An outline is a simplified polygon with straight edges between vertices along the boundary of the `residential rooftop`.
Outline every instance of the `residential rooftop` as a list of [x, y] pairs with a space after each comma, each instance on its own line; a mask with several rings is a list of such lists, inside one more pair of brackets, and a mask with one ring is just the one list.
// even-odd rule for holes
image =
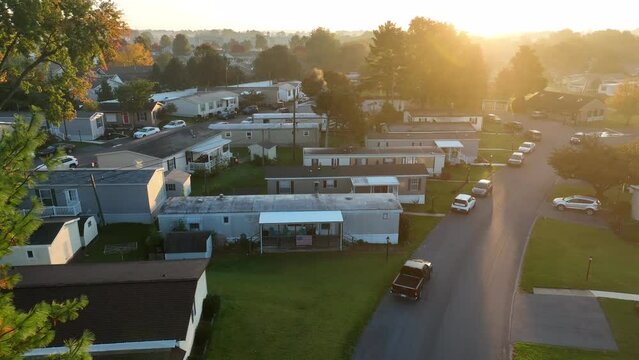
[[202, 232], [194, 231], [192, 232], [172, 232], [167, 234], [164, 241], [164, 249], [165, 253], [182, 253], [207, 252], [207, 241], [211, 234], [210, 232]]
[[[112, 148], [104, 152], [130, 151], [162, 159], [210, 139], [217, 135], [217, 132], [205, 128], [197, 127], [189, 127], [177, 129], [164, 130], [157, 134], [134, 140], [124, 145]], [[228, 140], [220, 139], [221, 143], [225, 142], [228, 143]]]
[[90, 329], [95, 335], [95, 344], [137, 342], [135, 341], [185, 340], [197, 283], [207, 266], [208, 260], [178, 260], [176, 261], [153, 261], [27, 266], [14, 268], [12, 272], [21, 274], [22, 278], [14, 290], [14, 302], [17, 308], [27, 310], [42, 301], [61, 301], [86, 295], [89, 303], [76, 320], [56, 325], [56, 334], [51, 346], [62, 346], [64, 339], [80, 337], [84, 329]]
[[237, 94], [233, 92], [224, 90], [214, 90], [216, 91], [200, 92], [189, 96], [185, 96], [177, 99], [197, 104], [205, 102], [209, 102], [214, 100], [232, 98], [237, 98]]
[[37, 183], [40, 185], [78, 185], [84, 184], [89, 185], [92, 174], [97, 184], [147, 184], [155, 173], [157, 169], [114, 169], [92, 168], [77, 168], [69, 170], [55, 170], [48, 173], [48, 178]]
[[403, 210], [394, 194], [306, 194], [280, 195], [252, 195], [193, 197], [171, 197], [162, 206], [159, 215], [222, 213], [284, 212], [325, 211], [387, 210]]
[[432, 122], [428, 123], [397, 124], [387, 124], [385, 128], [387, 132], [395, 133], [396, 132], [425, 133], [450, 132], [448, 133], [459, 132], [476, 132], [476, 130], [469, 122], [449, 122], [443, 123]]
[[483, 115], [480, 113], [476, 113], [470, 112], [466, 113], [462, 112], [455, 112], [453, 111], [439, 110], [409, 109], [405, 111], [407, 111], [411, 116], [416, 117], [461, 117], [476, 116], [480, 117]]
[[434, 132], [430, 133], [426, 132], [387, 132], [381, 133], [375, 132], [371, 132], [366, 135], [367, 140], [403, 139], [428, 140], [441, 140], [446, 139], [450, 140], [473, 139], [479, 140], [479, 134], [476, 132]]
[[388, 147], [372, 149], [370, 148], [303, 148], [303, 155], [341, 155], [341, 154], [381, 156], [396, 155], [436, 154], [443, 154], [442, 150], [434, 146], [418, 146], [414, 147]]
[[[209, 125], [209, 129], [214, 130], [220, 131], [231, 130], [257, 130], [255, 131], [264, 130], [289, 129], [293, 129], [293, 123], [251, 123], [247, 124], [239, 123], [217, 124], [213, 124]], [[319, 129], [319, 124], [315, 123], [297, 123], [295, 127], [298, 129]]]
[[590, 102], [594, 100], [601, 100], [600, 98], [578, 94], [573, 94], [545, 91], [539, 91], [527, 99], [528, 108], [535, 108], [539, 110], [564, 111], [577, 111]]
[[50, 221], [44, 221], [36, 231], [32, 233], [32, 234], [27, 242], [27, 245], [51, 245], [53, 241], [66, 222], [71, 219], [55, 219]]
[[[293, 117], [293, 113], [281, 113], [256, 113], [252, 115], [253, 119], [289, 119], [292, 121]], [[296, 120], [301, 119], [326, 119], [327, 116], [314, 113], [296, 113], [295, 116]]]
[[422, 164], [382, 164], [375, 166], [339, 166], [335, 167], [327, 166], [271, 166], [265, 168], [265, 179], [315, 178], [342, 178], [361, 177], [384, 176], [427, 176], [428, 172]]

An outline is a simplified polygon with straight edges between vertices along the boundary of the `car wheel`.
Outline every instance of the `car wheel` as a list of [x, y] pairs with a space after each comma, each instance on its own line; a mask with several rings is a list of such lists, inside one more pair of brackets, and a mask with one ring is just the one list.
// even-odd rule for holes
[[585, 213], [590, 216], [594, 215], [595, 211], [592, 209], [587, 209], [586, 208]]
[[76, 164], [72, 164], [68, 166], [71, 168], [77, 168], [77, 165]]
[[567, 208], [563, 205], [561, 204], [556, 206], [557, 210], [562, 211], [563, 211]]

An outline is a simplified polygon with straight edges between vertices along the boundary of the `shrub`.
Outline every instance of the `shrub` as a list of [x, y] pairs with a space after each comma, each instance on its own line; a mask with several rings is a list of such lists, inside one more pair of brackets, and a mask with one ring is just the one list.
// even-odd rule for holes
[[186, 224], [184, 220], [182, 219], [178, 219], [175, 224], [173, 231], [186, 231]]
[[216, 294], [212, 295], [208, 294], [203, 302], [202, 317], [203, 320], [210, 321], [217, 315], [220, 309], [221, 301], [219, 295]]
[[[203, 322], [201, 321], [196, 329], [193, 344], [193, 353], [198, 354], [203, 354], [205, 348], [207, 344], [211, 337], [211, 324], [207, 322]], [[196, 352], [196, 348], [198, 351]]]

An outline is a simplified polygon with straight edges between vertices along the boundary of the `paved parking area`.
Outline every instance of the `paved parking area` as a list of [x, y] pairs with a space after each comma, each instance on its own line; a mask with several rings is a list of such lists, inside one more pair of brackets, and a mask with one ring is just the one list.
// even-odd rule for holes
[[511, 340], [551, 345], [602, 350], [618, 350], [616, 343], [605, 315], [596, 298], [592, 297], [557, 295], [519, 294], [515, 298], [511, 331]]

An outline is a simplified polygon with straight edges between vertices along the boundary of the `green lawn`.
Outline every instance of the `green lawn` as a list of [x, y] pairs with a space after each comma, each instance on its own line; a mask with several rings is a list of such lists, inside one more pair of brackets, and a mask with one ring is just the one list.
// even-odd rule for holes
[[480, 149], [503, 149], [516, 150], [522, 142], [526, 141], [525, 140], [522, 135], [516, 134], [492, 134], [480, 133], [480, 143], [479, 145]]
[[[521, 279], [521, 287], [526, 291], [532, 291], [532, 287], [587, 289], [635, 293], [639, 293], [639, 243], [622, 240], [610, 230], [590, 227], [578, 224], [567, 223], [552, 219], [540, 219], [536, 223], [531, 236], [525, 257], [523, 271]], [[589, 256], [593, 257], [590, 279], [586, 282], [586, 274]]]
[[241, 194], [266, 194], [266, 182], [264, 178], [264, 171], [262, 167], [254, 165], [251, 163], [245, 163], [233, 166], [213, 174], [193, 174], [191, 179], [192, 183], [192, 189], [191, 196], [212, 195], [224, 194], [228, 195]]
[[488, 166], [454, 166], [450, 167], [446, 167], [444, 171], [449, 174], [450, 174], [450, 178], [447, 180], [466, 180], [467, 178], [472, 181], [481, 179], [490, 178], [495, 169], [491, 173], [491, 168]]
[[635, 302], [607, 299], [599, 299], [600, 303], [605, 313], [611, 328], [617, 344], [619, 348], [619, 352], [606, 351], [591, 351], [579, 349], [523, 343], [516, 343], [514, 349], [514, 360], [570, 360], [574, 359], [585, 360], [634, 360], [639, 359], [639, 314], [635, 309]]
[[[116, 224], [111, 224], [100, 228], [98, 237], [85, 249], [84, 255], [78, 257], [78, 262], [115, 262], [124, 260], [126, 261], [147, 260], [147, 249], [145, 241], [149, 235], [151, 225], [147, 224], [127, 223], [120, 223]], [[137, 242], [138, 246], [137, 250], [129, 253], [123, 254], [123, 257], [119, 254], [104, 255], [104, 251], [105, 245], [121, 244], [129, 242]]]
[[482, 131], [485, 132], [501, 133], [505, 132], [509, 132], [503, 124], [504, 123], [499, 123], [492, 121], [486, 121], [485, 117], [482, 126]]
[[506, 163], [513, 151], [509, 150], [479, 150], [478, 157], [483, 158], [488, 162], [497, 163], [502, 163], [502, 164]]
[[473, 180], [467, 184], [462, 182], [428, 181], [426, 189], [426, 204], [401, 204], [405, 211], [412, 212], [422, 212], [445, 213], [449, 212], [451, 203], [456, 195], [460, 193], [465, 193], [469, 194], [474, 184]]
[[[360, 334], [402, 263], [421, 241], [417, 241], [399, 251], [392, 251], [386, 263], [384, 251], [372, 252], [345, 251], [340, 252], [272, 254], [246, 256], [233, 254], [215, 255], [208, 272], [209, 292], [220, 294], [222, 301], [220, 316], [216, 319], [213, 335], [212, 347], [208, 355], [210, 359], [349, 359]], [[426, 235], [437, 223], [439, 219], [419, 217], [414, 217], [411, 233], [415, 239], [424, 239]]]

